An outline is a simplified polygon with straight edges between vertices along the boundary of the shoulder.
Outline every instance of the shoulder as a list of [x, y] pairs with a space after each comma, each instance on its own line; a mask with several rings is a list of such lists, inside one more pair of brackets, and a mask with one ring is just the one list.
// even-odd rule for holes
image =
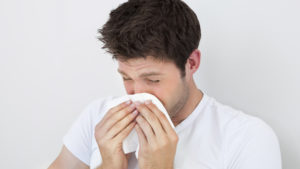
[[216, 100], [215, 98], [209, 97], [209, 101], [208, 106], [207, 108], [210, 115], [211, 116], [219, 123], [221, 129], [228, 134], [233, 132], [233, 133], [237, 131], [248, 131], [248, 132], [256, 130], [259, 131], [264, 130], [268, 130], [271, 132], [273, 132], [270, 126], [264, 121], [258, 117], [251, 115], [246, 113], [241, 110], [239, 110], [228, 105], [226, 105]]
[[[256, 159], [258, 161], [263, 159], [266, 161], [270, 160], [275, 161], [276, 166], [280, 166], [280, 149], [278, 139], [274, 131], [266, 122], [259, 118], [252, 115], [247, 114], [242, 111], [221, 103], [214, 98], [210, 98], [210, 102], [209, 107], [211, 115], [216, 122], [215, 124], [219, 126], [219, 130], [222, 135], [223, 153], [224, 151], [225, 158], [228, 164], [236, 164], [237, 160], [240, 162], [248, 158]], [[261, 159], [257, 159], [259, 154], [259, 158]]]
[[214, 127], [220, 134], [223, 144], [229, 147], [233, 145], [235, 146], [242, 145], [254, 140], [264, 142], [272, 142], [277, 145], [277, 136], [273, 130], [266, 122], [259, 118], [232, 107], [224, 104], [211, 97], [207, 96], [208, 99], [204, 113], [207, 119], [211, 119], [210, 120]]

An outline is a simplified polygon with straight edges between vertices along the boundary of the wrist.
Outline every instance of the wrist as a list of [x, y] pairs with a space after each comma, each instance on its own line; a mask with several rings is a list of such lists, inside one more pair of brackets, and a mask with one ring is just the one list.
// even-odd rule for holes
[[102, 164], [95, 169], [113, 169], [117, 167], [112, 168], [112, 166], [106, 166]]
[[101, 166], [103, 165], [101, 165], [96, 168], [97, 169], [105, 169]]

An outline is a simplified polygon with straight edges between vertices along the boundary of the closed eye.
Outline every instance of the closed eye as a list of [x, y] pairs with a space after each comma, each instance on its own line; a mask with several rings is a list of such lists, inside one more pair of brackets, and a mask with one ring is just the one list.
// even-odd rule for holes
[[149, 82], [154, 83], [159, 83], [161, 81], [159, 80], [152, 80], [148, 79]]
[[123, 77], [124, 82], [125, 81], [128, 81], [132, 79], [128, 78], [125, 78]]

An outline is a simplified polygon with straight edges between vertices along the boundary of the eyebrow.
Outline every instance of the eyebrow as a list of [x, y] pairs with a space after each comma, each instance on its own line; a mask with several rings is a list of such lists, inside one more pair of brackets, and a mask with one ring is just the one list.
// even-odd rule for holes
[[[139, 77], [143, 77], [154, 76], [161, 75], [163, 74], [159, 72], [155, 72], [154, 71], [150, 72], [147, 72], [143, 73], [140, 75], [139, 76]], [[118, 71], [120, 74], [128, 76], [125, 72], [119, 69], [118, 70]]]

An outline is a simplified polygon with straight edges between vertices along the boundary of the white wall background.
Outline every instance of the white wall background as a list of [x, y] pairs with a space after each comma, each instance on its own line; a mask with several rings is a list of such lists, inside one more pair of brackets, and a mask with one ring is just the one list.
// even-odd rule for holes
[[[74, 120], [88, 103], [97, 98], [110, 95], [121, 95], [125, 93], [120, 78], [116, 72], [116, 64], [111, 60], [111, 56], [104, 52], [96, 38], [96, 32], [107, 20], [109, 11], [125, 1], [117, 0], [112, 1], [80, 0], [0, 0], [0, 160], [0, 168], [23, 169], [35, 169], [46, 168], [58, 154], [62, 145], [62, 138]], [[279, 138], [281, 146], [284, 169], [300, 169], [300, 126], [299, 122], [300, 118], [299, 100], [300, 96], [300, 57], [299, 42], [300, 36], [299, 1], [293, 0], [230, 0], [226, 1], [216, 0], [185, 0], [197, 14], [202, 28], [202, 39], [200, 45], [202, 53], [202, 61], [200, 69], [195, 76], [198, 86], [205, 92], [223, 102], [246, 112], [260, 117], [273, 127]]]

